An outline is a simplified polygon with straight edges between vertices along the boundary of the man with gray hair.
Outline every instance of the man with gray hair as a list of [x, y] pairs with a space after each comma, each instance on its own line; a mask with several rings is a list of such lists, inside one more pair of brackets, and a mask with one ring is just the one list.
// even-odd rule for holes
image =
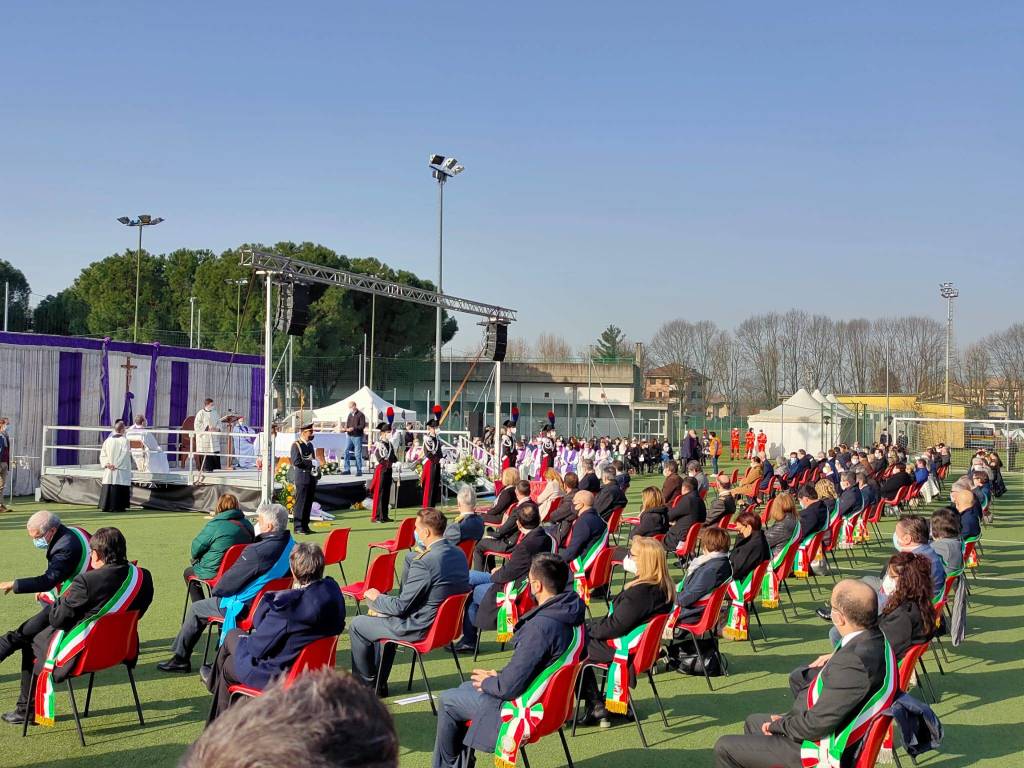
[[594, 500], [593, 507], [594, 511], [606, 522], [614, 509], [626, 506], [627, 502], [626, 496], [616, 481], [616, 469], [611, 466], [606, 466], [602, 471], [602, 485]]
[[469, 485], [463, 485], [457, 495], [457, 501], [458, 517], [446, 526], [444, 537], [456, 546], [465, 541], [477, 542], [483, 537], [485, 528], [483, 519], [476, 511], [477, 496], [475, 489]]
[[172, 645], [173, 657], [156, 665], [161, 672], [191, 672], [190, 655], [207, 627], [209, 618], [223, 619], [222, 631], [224, 635], [234, 627], [236, 620], [247, 613], [257, 593], [271, 580], [285, 576], [289, 573], [289, 558], [294, 542], [289, 531], [287, 510], [281, 504], [261, 504], [257, 511], [256, 540], [245, 547], [239, 559], [219, 578], [210, 598], [191, 603], [184, 621]]
[[587, 458], [581, 459], [581, 474], [579, 480], [578, 489], [582, 491], [588, 491], [595, 494], [599, 492], [601, 483], [594, 470], [594, 464], [593, 459]]
[[[34, 637], [49, 626], [50, 607], [76, 576], [87, 570], [89, 562], [89, 534], [81, 528], [63, 525], [57, 514], [42, 509], [30, 517], [25, 528], [34, 546], [46, 551], [47, 567], [41, 576], [17, 579], [0, 583], [0, 593], [38, 594], [41, 610], [18, 627], [0, 637], [0, 661], [20, 650], [31, 649]], [[5, 722], [20, 724], [24, 721], [28, 698], [19, 698], [14, 711], [1, 715]], [[23, 653], [22, 677], [30, 680], [32, 673], [31, 657], [26, 664], [25, 657], [32, 655]], [[27, 680], [23, 680], [22, 690], [27, 691], [29, 687]]]

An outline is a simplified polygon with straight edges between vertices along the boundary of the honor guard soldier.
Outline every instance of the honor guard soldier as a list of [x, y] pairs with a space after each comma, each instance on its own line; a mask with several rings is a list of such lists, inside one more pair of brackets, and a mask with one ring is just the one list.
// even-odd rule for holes
[[313, 426], [311, 423], [301, 427], [299, 439], [292, 444], [290, 454], [290, 481], [295, 485], [295, 497], [293, 511], [295, 534], [311, 534], [309, 523], [311, 509], [320, 473], [320, 466], [315, 454], [313, 443]]
[[506, 420], [503, 424], [505, 430], [501, 440], [501, 470], [515, 467], [517, 460], [517, 449], [515, 437], [516, 424], [510, 420]]
[[383, 422], [378, 425], [378, 437], [373, 449], [373, 454], [376, 460], [376, 466], [371, 484], [372, 498], [371, 521], [375, 523], [391, 522], [388, 514], [393, 476], [392, 469], [397, 457], [394, 447], [391, 441], [391, 425]]
[[423, 445], [424, 457], [423, 472], [421, 477], [423, 489], [422, 508], [434, 507], [440, 502], [441, 492], [441, 481], [440, 462], [442, 454], [441, 441], [437, 434], [439, 423], [437, 419], [431, 419], [426, 423], [427, 433], [424, 438]]

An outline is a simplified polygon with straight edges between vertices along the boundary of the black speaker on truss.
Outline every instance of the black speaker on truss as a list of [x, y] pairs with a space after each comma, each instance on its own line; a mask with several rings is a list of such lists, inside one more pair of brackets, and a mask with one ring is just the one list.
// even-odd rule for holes
[[474, 411], [467, 414], [468, 418], [468, 428], [471, 438], [484, 438], [484, 413], [480, 411]]
[[276, 321], [276, 328], [292, 336], [303, 336], [310, 318], [309, 308], [314, 299], [312, 286], [303, 283], [287, 282], [280, 286], [277, 308]]
[[507, 347], [507, 324], [495, 321], [489, 321], [487, 325], [486, 338], [485, 354], [491, 361], [500, 362], [505, 359]]

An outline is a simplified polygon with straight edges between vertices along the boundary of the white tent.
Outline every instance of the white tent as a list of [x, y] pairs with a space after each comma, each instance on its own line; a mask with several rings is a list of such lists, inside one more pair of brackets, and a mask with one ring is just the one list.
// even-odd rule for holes
[[[833, 404], [817, 390], [813, 396], [804, 389], [800, 389], [780, 405], [770, 410], [760, 412], [747, 418], [751, 429], [764, 431], [768, 438], [767, 451], [769, 458], [774, 459], [790, 451], [802, 448], [813, 453], [827, 449], [830, 435], [839, 434], [840, 423], [835, 423], [831, 428], [825, 422], [825, 417], [832, 418]], [[839, 422], [845, 415], [834, 409], [835, 422]]]
[[377, 421], [384, 420], [388, 407], [394, 408], [394, 419], [396, 423], [409, 422], [417, 420], [417, 415], [415, 411], [401, 408], [386, 401], [368, 387], [364, 386], [349, 396], [341, 399], [334, 403], [312, 411], [312, 420], [320, 422], [333, 422], [342, 421], [348, 417], [348, 403], [353, 400], [359, 409], [365, 416], [369, 425], [375, 425]]

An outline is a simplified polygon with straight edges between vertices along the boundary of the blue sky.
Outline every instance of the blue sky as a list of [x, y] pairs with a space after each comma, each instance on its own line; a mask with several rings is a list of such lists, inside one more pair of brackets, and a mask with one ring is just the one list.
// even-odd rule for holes
[[430, 151], [456, 155], [468, 168], [446, 190], [446, 290], [521, 310], [520, 335], [556, 330], [579, 346], [613, 321], [635, 339], [647, 340], [663, 320], [709, 318], [729, 327], [749, 312], [798, 307], [839, 317], [902, 311], [944, 316], [936, 283], [950, 278], [961, 286], [957, 336], [965, 341], [1018, 320], [1024, 238], [1024, 6], [1013, 3], [904, 3], [854, 7], [817, 3], [456, 3], [246, 2], [140, 4], [102, 2], [6, 4], [0, 34], [0, 147], [0, 254], [24, 270], [37, 294], [59, 291], [89, 262], [131, 245], [133, 236], [113, 219], [148, 211], [167, 220], [146, 233], [147, 248], [208, 247], [218, 250], [246, 241], [315, 240], [352, 256], [372, 256], [433, 278], [436, 267], [436, 191], [425, 162]]

